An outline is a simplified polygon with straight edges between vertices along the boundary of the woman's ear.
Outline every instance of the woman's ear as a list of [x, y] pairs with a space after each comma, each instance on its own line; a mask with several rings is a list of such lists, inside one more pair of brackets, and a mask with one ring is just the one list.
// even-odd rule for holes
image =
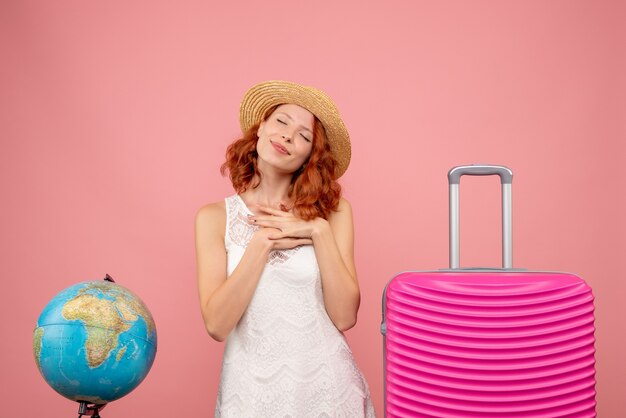
[[261, 135], [261, 133], [265, 125], [265, 121], [262, 121], [259, 125], [258, 129], [257, 130], [257, 137], [260, 137]]

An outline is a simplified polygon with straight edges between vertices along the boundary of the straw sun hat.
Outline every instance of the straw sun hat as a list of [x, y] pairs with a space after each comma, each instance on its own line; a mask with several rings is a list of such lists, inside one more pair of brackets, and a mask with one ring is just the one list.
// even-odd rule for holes
[[261, 122], [266, 112], [272, 107], [283, 104], [296, 104], [308, 110], [319, 119], [324, 127], [331, 151], [337, 163], [336, 170], [337, 178], [344, 174], [349, 164], [351, 156], [351, 147], [349, 135], [337, 108], [329, 96], [323, 92], [314, 88], [286, 81], [268, 81], [256, 85], [249, 89], [244, 96], [240, 109], [240, 125], [243, 132], [247, 131], [255, 124]]

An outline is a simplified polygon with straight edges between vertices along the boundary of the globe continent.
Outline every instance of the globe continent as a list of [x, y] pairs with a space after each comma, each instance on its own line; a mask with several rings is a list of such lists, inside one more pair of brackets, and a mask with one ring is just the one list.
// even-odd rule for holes
[[34, 334], [33, 348], [36, 363], [46, 382], [57, 392], [71, 400], [103, 404], [116, 400], [127, 394], [143, 381], [152, 366], [156, 354], [157, 340], [155, 324], [149, 310], [138, 297], [120, 285], [105, 281], [93, 281], [76, 284], [62, 291], [47, 304], [40, 316]]

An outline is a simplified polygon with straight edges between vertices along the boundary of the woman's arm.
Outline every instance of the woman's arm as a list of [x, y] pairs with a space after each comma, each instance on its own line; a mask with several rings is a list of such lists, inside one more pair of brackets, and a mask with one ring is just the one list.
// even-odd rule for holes
[[337, 328], [342, 332], [351, 328], [356, 324], [358, 310], [360, 302], [360, 294], [354, 261], [354, 235], [352, 213], [351, 207], [347, 200], [341, 199], [337, 211], [332, 213], [327, 222], [320, 218], [318, 222], [318, 228], [314, 229], [312, 236], [316, 255], [321, 274], [325, 306], [329, 316]]
[[226, 217], [224, 201], [202, 207], [196, 215], [195, 232], [198, 286], [201, 310], [207, 331], [212, 338], [218, 341], [223, 341], [239, 321], [253, 296], [271, 250], [291, 248], [304, 244], [310, 244], [311, 240], [301, 239], [268, 240], [268, 235], [276, 231], [271, 228], [262, 228], [253, 235], [238, 265], [227, 279], [227, 258], [224, 243], [224, 235], [226, 227]]
[[198, 286], [201, 309], [206, 328], [210, 336], [217, 341], [223, 341], [238, 322], [252, 297], [266, 261], [269, 249], [258, 240], [252, 240], [239, 265], [227, 281], [227, 258], [224, 243], [224, 235], [226, 227], [226, 220], [225, 207], [223, 201], [215, 204], [205, 206], [197, 212], [195, 226], [195, 233]]

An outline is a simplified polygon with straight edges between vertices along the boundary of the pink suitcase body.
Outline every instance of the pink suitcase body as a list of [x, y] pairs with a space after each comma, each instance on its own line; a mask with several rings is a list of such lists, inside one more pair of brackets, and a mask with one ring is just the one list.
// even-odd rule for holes
[[[533, 272], [512, 268], [510, 193], [511, 179], [510, 170], [497, 166], [464, 166], [451, 170], [451, 233], [451, 269], [432, 272], [405, 272], [396, 276], [387, 284], [383, 297], [383, 322], [385, 374], [385, 412], [387, 417], [438, 417], [442, 418], [493, 417], [547, 418], [552, 417], [595, 417], [594, 315], [593, 296], [591, 290], [582, 279], [572, 274], [551, 272]], [[476, 175], [499, 174], [503, 184], [503, 269], [458, 269], [458, 182], [464, 174]]]

